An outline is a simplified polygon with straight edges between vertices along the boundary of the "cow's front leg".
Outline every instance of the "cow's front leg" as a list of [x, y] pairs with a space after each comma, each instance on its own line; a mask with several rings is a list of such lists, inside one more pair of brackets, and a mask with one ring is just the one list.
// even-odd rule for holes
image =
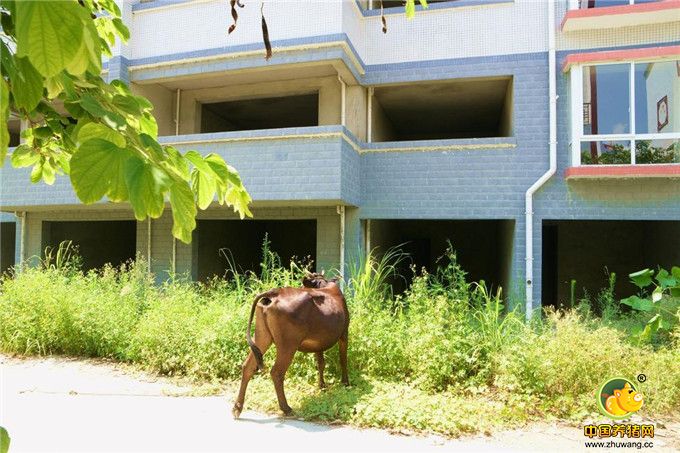
[[297, 349], [297, 345], [293, 347], [284, 347], [280, 348], [277, 344], [277, 356], [274, 364], [270, 372], [275, 388], [279, 405], [280, 408], [285, 415], [292, 415], [292, 410], [287, 402], [284, 391], [284, 380], [287, 370], [292, 362], [295, 353]]
[[318, 372], [318, 384], [320, 389], [324, 389], [326, 386], [324, 378], [325, 360], [323, 351], [321, 352], [316, 352], [316, 357]]

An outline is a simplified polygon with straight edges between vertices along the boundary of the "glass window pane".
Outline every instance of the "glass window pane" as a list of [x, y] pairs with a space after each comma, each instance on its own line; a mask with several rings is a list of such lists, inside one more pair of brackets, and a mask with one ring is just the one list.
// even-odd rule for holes
[[629, 85], [630, 67], [627, 63], [610, 65], [588, 66], [583, 68], [583, 98], [584, 134], [600, 135], [605, 134], [622, 134], [630, 132], [629, 95]]
[[586, 141], [581, 143], [581, 165], [619, 165], [631, 163], [630, 154], [630, 141]]
[[635, 123], [636, 133], [663, 133], [680, 132], [680, 61], [667, 61], [651, 63], [636, 63], [635, 68]]
[[581, 9], [592, 8], [604, 7], [617, 6], [628, 5], [630, 0], [580, 0]]
[[657, 164], [680, 163], [680, 140], [676, 139], [668, 139], [666, 140], [640, 140], [636, 142], [636, 164]]

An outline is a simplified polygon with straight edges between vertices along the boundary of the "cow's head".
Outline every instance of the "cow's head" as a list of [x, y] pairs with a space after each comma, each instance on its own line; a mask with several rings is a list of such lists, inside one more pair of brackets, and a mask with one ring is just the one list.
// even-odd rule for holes
[[327, 286], [328, 284], [337, 282], [338, 278], [327, 279], [324, 274], [324, 270], [320, 273], [313, 273], [307, 272], [302, 281], [303, 286], [309, 288], [322, 288]]

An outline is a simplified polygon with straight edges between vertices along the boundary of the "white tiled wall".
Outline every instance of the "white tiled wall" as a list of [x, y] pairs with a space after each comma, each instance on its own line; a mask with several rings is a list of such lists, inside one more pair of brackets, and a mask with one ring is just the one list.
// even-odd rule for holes
[[[492, 5], [433, 9], [418, 13], [415, 19], [407, 20], [403, 14], [387, 15], [388, 33], [383, 35], [379, 16], [364, 17], [354, 0], [283, 0], [265, 2], [265, 13], [272, 41], [346, 33], [366, 64], [370, 64], [535, 52], [546, 49], [545, 17], [547, 9], [544, 2], [533, 0], [522, 0]], [[245, 1], [245, 9], [238, 8], [239, 18], [236, 31], [229, 36], [226, 31], [232, 22], [228, 2], [224, 0], [196, 0], [160, 8], [136, 10], [133, 14], [132, 39], [129, 58], [134, 59], [229, 46], [261, 43], [260, 2]]]
[[[134, 11], [131, 51], [132, 59], [207, 49], [256, 43], [262, 43], [262, 35], [260, 11], [260, 2], [244, 1], [245, 8], [237, 8], [239, 16], [236, 30], [230, 35], [226, 32], [232, 23], [229, 2], [222, 0], [216, 1], [196, 0], [189, 2], [164, 8]], [[311, 0], [302, 2], [288, 1], [265, 2], [264, 10], [271, 41], [340, 33], [342, 29], [342, 5], [336, 1]]]

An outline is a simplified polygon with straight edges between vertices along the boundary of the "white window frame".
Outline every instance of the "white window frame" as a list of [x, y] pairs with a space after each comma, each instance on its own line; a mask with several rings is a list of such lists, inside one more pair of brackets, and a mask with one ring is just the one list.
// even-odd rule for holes
[[[596, 62], [584, 64], [576, 64], [570, 67], [571, 117], [571, 142], [572, 166], [582, 166], [581, 159], [581, 142], [622, 141], [628, 141], [631, 155], [631, 163], [622, 165], [651, 165], [649, 164], [636, 164], [635, 160], [636, 156], [635, 142], [646, 140], [680, 140], [680, 132], [655, 133], [635, 134], [635, 65], [639, 63], [656, 62], [677, 61], [679, 57], [629, 61]], [[629, 114], [630, 132], [625, 134], [599, 134], [595, 135], [583, 133], [583, 68], [589, 66], [621, 65], [629, 64]], [[602, 167], [602, 164], [582, 164], [585, 166]], [[655, 165], [680, 165], [680, 163], [668, 163], [666, 164], [652, 164]]]

